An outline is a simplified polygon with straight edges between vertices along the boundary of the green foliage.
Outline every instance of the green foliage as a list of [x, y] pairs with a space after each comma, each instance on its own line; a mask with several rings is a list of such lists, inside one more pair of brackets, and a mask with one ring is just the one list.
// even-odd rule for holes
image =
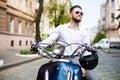
[[35, 53], [29, 50], [21, 50], [20, 53], [21, 54], [27, 55], [32, 54], [33, 54]]
[[99, 41], [100, 39], [105, 38], [105, 35], [103, 33], [99, 32], [98, 32], [94, 39], [92, 43], [93, 44]]
[[45, 11], [49, 12], [47, 14], [47, 15], [49, 19], [50, 24], [55, 26], [55, 27], [61, 24], [62, 24], [66, 23], [70, 21], [68, 10], [65, 9], [67, 8], [65, 8], [67, 3], [64, 3], [60, 4], [56, 2], [58, 1], [50, 0], [49, 0], [48, 4], [45, 4]]
[[50, 47], [47, 47], [46, 49], [47, 51], [51, 51], [54, 50]]
[[59, 20], [60, 24], [68, 23], [70, 20], [70, 19], [69, 15], [63, 15], [60, 19], [59, 17], [60, 21]]
[[50, 35], [46, 34], [41, 34], [42, 41], [43, 40], [45, 39]]
[[62, 24], [66, 23], [70, 21], [70, 17], [68, 13], [66, 12], [65, 8], [66, 4], [60, 4], [59, 7], [58, 11], [59, 9], [59, 11], [57, 19], [58, 23], [58, 25], [55, 26], [58, 26], [60, 24]]

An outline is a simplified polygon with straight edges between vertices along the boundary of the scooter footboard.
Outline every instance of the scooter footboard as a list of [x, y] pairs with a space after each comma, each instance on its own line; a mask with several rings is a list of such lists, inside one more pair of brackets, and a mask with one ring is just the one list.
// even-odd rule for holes
[[51, 62], [46, 64], [45, 64], [40, 67], [37, 77], [37, 80], [82, 80], [82, 74], [80, 66], [76, 64], [70, 63], [72, 62]]

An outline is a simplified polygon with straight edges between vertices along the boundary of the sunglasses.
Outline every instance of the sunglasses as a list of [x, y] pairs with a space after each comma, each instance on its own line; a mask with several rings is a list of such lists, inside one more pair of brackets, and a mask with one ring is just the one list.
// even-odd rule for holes
[[83, 12], [76, 11], [75, 13], [78, 14], [80, 13], [83, 17]]

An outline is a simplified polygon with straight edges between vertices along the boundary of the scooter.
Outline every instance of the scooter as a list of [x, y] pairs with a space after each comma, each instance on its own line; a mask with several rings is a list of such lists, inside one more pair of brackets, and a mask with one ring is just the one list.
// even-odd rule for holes
[[[51, 48], [52, 50], [50, 51], [46, 49], [49, 49], [45, 47], [50, 45], [49, 44], [43, 43], [39, 44], [44, 46], [38, 46], [38, 48], [37, 46], [38, 54], [43, 56], [44, 57], [48, 58], [51, 60], [47, 63], [43, 64], [40, 68], [38, 72], [37, 79], [38, 80], [85, 80], [85, 79], [82, 74], [82, 70], [80, 65], [78, 64], [74, 64], [71, 59], [75, 58], [76, 57], [81, 57], [83, 54], [87, 49], [86, 45], [84, 45], [76, 43], [66, 44], [68, 45], [64, 46], [58, 43], [56, 44], [52, 47]], [[64, 55], [64, 53], [66, 49], [66, 48], [70, 48], [68, 49], [74, 51], [70, 54], [72, 55]], [[73, 46], [78, 46], [76, 47]], [[89, 56], [88, 54], [87, 57]]]

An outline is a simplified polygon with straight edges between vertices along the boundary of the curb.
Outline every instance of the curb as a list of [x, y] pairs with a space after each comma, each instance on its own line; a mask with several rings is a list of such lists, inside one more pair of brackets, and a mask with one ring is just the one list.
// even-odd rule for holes
[[8, 64], [1, 66], [0, 67], [0, 71], [4, 70], [5, 69], [6, 69], [17, 66], [23, 64], [36, 60], [43, 58], [40, 56], [41, 57], [37, 57], [35, 58], [22, 61], [19, 61], [15, 63]]
[[116, 49], [103, 49], [102, 51], [110, 54], [113, 53], [120, 53], [120, 50]]

